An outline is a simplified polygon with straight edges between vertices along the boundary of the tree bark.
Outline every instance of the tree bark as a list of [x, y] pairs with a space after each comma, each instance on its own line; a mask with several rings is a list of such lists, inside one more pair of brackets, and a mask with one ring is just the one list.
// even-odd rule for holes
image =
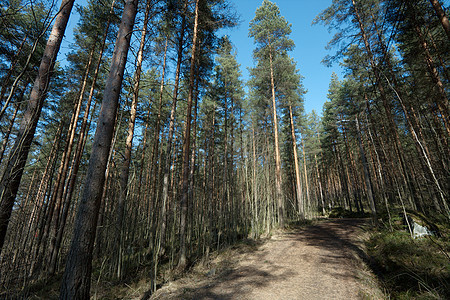
[[146, 38], [148, 25], [151, 0], [147, 0], [147, 1], [139, 48], [136, 61], [136, 68], [134, 76], [134, 83], [132, 101], [130, 108], [130, 115], [126, 140], [125, 147], [124, 159], [121, 171], [119, 176], [120, 186], [116, 227], [116, 244], [117, 274], [117, 278], [121, 278], [122, 274], [121, 262], [122, 262], [121, 256], [123, 240], [122, 227], [124, 215], [125, 205], [128, 189], [129, 170], [130, 166], [135, 124], [137, 105], [139, 94], [141, 71], [142, 70], [143, 54]]
[[309, 185], [307, 171], [306, 157], [304, 141], [304, 137], [302, 135], [302, 146], [303, 164], [303, 169], [305, 180], [306, 193], [307, 199], [307, 204], [306, 206], [309, 210], [310, 208], [311, 201], [310, 200]]
[[0, 151], [0, 165], [2, 161], [9, 142], [9, 138], [13, 129], [13, 128], [17, 114], [19, 110], [20, 105], [18, 103], [15, 107], [15, 108], [10, 120], [10, 123], [3, 139]]
[[371, 207], [372, 219], [373, 225], [377, 225], [377, 213], [374, 199], [373, 195], [372, 184], [370, 178], [369, 168], [368, 165], [363, 146], [362, 141], [360, 128], [359, 119], [356, 117], [355, 121], [356, 125], [358, 142], [359, 146], [360, 154], [363, 167], [364, 175], [365, 182], [367, 190], [367, 195], [369, 199], [370, 209]]
[[[65, 151], [61, 160], [61, 165], [60, 172], [58, 175], [60, 178], [54, 190], [55, 200], [57, 207], [54, 230], [53, 231], [50, 242], [49, 257], [49, 265], [48, 274], [53, 275], [55, 271], [57, 258], [59, 251], [59, 246], [60, 242], [57, 241], [57, 236], [63, 233], [59, 234], [59, 231], [64, 231], [65, 221], [63, 200], [64, 189], [69, 167], [71, 153], [73, 148], [77, 124], [87, 83], [95, 48], [95, 42], [90, 52], [83, 79], [81, 89], [73, 116], [71, 123], [68, 130], [68, 138]], [[60, 219], [64, 219], [61, 222]]]
[[439, 1], [437, 0], [430, 0], [430, 2], [432, 5], [437, 15], [441, 22], [441, 24], [449, 39], [450, 41], [450, 24], [449, 20], [444, 11]]
[[372, 71], [375, 77], [375, 83], [378, 89], [383, 105], [387, 118], [389, 126], [390, 134], [393, 139], [394, 149], [400, 164], [401, 175], [404, 182], [405, 187], [408, 188], [410, 193], [409, 198], [411, 198], [414, 193], [413, 187], [410, 184], [408, 176], [401, 143], [400, 139], [394, 119], [392, 115], [392, 105], [389, 103], [386, 92], [382, 83], [380, 73], [378, 68], [371, 48], [369, 43], [369, 39], [366, 33], [362, 19], [355, 0], [352, 0], [354, 11], [355, 16], [360, 28], [361, 35], [370, 63]]
[[[441, 101], [435, 101], [440, 113], [448, 135], [450, 135], [449, 105], [446, 91], [443, 83], [440, 77], [432, 56], [427, 42], [424, 35], [422, 33], [421, 29], [418, 25], [416, 19], [414, 8], [409, 4], [408, 6], [410, 14], [414, 21], [414, 29], [418, 37], [420, 45], [423, 51], [426, 65], [427, 65], [428, 71], [440, 97], [438, 99]], [[436, 105], [433, 101], [430, 105]]]
[[[178, 39], [177, 52], [177, 65], [175, 74], [175, 78], [173, 94], [172, 99], [172, 104], [169, 123], [169, 129], [167, 141], [166, 158], [163, 169], [163, 180], [162, 201], [163, 205], [168, 203], [169, 189], [169, 178], [170, 174], [172, 158], [173, 139], [174, 135], [175, 119], [180, 75], [181, 66], [183, 58], [183, 52], [184, 36], [186, 23], [187, 1], [185, 1], [184, 10], [183, 12], [181, 26]], [[166, 225], [164, 224], [165, 218], [163, 219], [162, 230], [160, 239], [164, 244], [165, 237]], [[164, 245], [161, 245], [161, 248], [164, 249]]]
[[17, 193], [23, 173], [24, 168], [35, 132], [44, 102], [56, 59], [74, 2], [74, 0], [63, 0], [58, 14], [46, 45], [39, 69], [38, 74], [29, 98], [27, 110], [22, 118], [20, 128], [13, 147], [7, 164], [6, 171], [3, 175], [0, 182], [1, 197], [0, 208], [0, 254], [4, 243], [7, 229]]
[[295, 175], [296, 181], [296, 194], [298, 206], [299, 211], [300, 219], [304, 219], [305, 217], [304, 207], [303, 200], [303, 190], [302, 192], [300, 173], [298, 161], [297, 143], [296, 138], [294, 125], [293, 118], [292, 107], [293, 106], [289, 105], [289, 113], [291, 132], [293, 148], [294, 158]]
[[103, 186], [105, 179], [105, 171], [113, 137], [114, 125], [127, 57], [138, 4], [138, 0], [127, 0], [125, 5], [112, 59], [110, 70], [106, 83], [103, 100], [98, 121], [84, 187], [74, 225], [74, 233], [69, 252], [61, 287], [60, 299], [89, 299], [91, 273], [92, 265], [92, 256], [95, 238], [96, 228]]
[[185, 269], [187, 263], [186, 254], [186, 221], [188, 205], [187, 201], [189, 184], [189, 164], [191, 125], [191, 115], [193, 98], [194, 82], [196, 59], [196, 51], [198, 30], [199, 4], [200, 0], [196, 0], [194, 25], [192, 46], [191, 55], [191, 60], [189, 82], [189, 90], [187, 102], [187, 107], [184, 136], [183, 147], [182, 177], [182, 187], [180, 203], [181, 210], [180, 223], [180, 249], [178, 265], [179, 270]]
[[[275, 89], [274, 77], [273, 66], [273, 59], [272, 52], [270, 49], [269, 54], [270, 70], [271, 90], [272, 102], [273, 118], [274, 128], [275, 150], [275, 164], [276, 186], [276, 190], [278, 210], [278, 219], [280, 227], [284, 227], [285, 220], [284, 219], [284, 203], [282, 191], [281, 163], [281, 159], [279, 147], [278, 127], [277, 114], [276, 102]], [[270, 46], [270, 40], [269, 43]]]

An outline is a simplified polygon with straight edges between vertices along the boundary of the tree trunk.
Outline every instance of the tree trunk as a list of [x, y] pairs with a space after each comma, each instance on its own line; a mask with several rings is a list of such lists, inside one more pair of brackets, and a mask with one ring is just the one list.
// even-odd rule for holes
[[200, 0], [196, 0], [194, 26], [192, 47], [191, 54], [191, 60], [189, 82], [189, 90], [187, 102], [187, 107], [184, 136], [183, 147], [182, 177], [182, 186], [180, 204], [181, 209], [180, 224], [180, 249], [178, 267], [180, 270], [185, 269], [187, 263], [186, 258], [186, 230], [187, 202], [189, 183], [189, 156], [190, 152], [191, 118], [191, 114], [193, 98], [194, 82], [196, 59], [196, 52], [198, 29], [199, 5]]
[[356, 117], [355, 121], [356, 125], [358, 142], [359, 146], [360, 154], [363, 167], [364, 175], [365, 182], [367, 190], [367, 195], [369, 199], [370, 209], [371, 207], [372, 219], [373, 225], [377, 225], [377, 213], [374, 199], [373, 195], [372, 184], [370, 178], [369, 168], [368, 165], [363, 146], [362, 141], [360, 129], [359, 119]]
[[317, 154], [314, 154], [316, 170], [317, 175], [317, 179], [319, 187], [320, 198], [322, 207], [322, 212], [324, 216], [326, 212], [325, 209], [325, 205], [323, 193], [322, 186], [321, 178], [320, 173], [318, 166], [318, 163]]
[[121, 256], [123, 241], [122, 227], [124, 215], [126, 196], [127, 198], [128, 187], [129, 169], [131, 160], [132, 146], [134, 135], [137, 105], [139, 94], [141, 71], [142, 70], [143, 54], [146, 38], [149, 16], [151, 0], [147, 0], [147, 1], [139, 48], [136, 61], [136, 68], [134, 76], [134, 83], [132, 101], [130, 108], [130, 115], [128, 127], [128, 133], [126, 139], [123, 165], [119, 176], [120, 184], [118, 207], [117, 211], [116, 234], [116, 248], [117, 278], [120, 279], [122, 275], [121, 261], [122, 262]]
[[[307, 171], [306, 156], [305, 151], [304, 138], [302, 135], [302, 147], [303, 165], [303, 169], [305, 180], [306, 193], [307, 199], [307, 203], [306, 208], [311, 209], [310, 208], [310, 204], [311, 204], [310, 200], [309, 185]], [[305, 216], [306, 214], [306, 209], [305, 210]]]
[[[163, 91], [164, 93], [165, 77], [166, 65], [167, 57], [168, 41], [168, 37], [166, 36], [163, 61], [160, 89], [158, 112], [155, 129], [155, 142], [153, 152], [159, 152], [160, 134], [160, 130], [162, 109]], [[161, 204], [161, 209], [159, 219], [159, 231], [158, 233], [159, 237], [157, 241], [154, 258], [154, 269], [155, 279], [156, 279], [159, 257], [162, 253], [162, 247], [164, 243], [163, 239], [165, 238], [166, 223], [165, 221], [166, 213], [166, 209], [167, 203], [164, 201], [167, 200], [163, 197]], [[154, 280], [155, 286], [157, 282]], [[156, 183], [155, 188], [156, 190]], [[158, 199], [158, 197], [155, 198]]]
[[[82, 102], [87, 83], [95, 48], [95, 42], [89, 54], [89, 59], [86, 66], [81, 88], [75, 111], [73, 113], [73, 117], [68, 132], [68, 139], [65, 151], [61, 160], [61, 166], [60, 173], [57, 175], [60, 177], [59, 181], [55, 187], [54, 192], [56, 196], [55, 201], [57, 205], [56, 217], [54, 229], [50, 240], [49, 257], [49, 265], [48, 274], [53, 275], [55, 271], [57, 258], [59, 251], [59, 246], [57, 241], [58, 231], [64, 231], [65, 221], [60, 222], [60, 218], [65, 219], [63, 211], [64, 211], [63, 200], [64, 189], [69, 167], [71, 153], [73, 148], [78, 118], [81, 110]], [[62, 211], [59, 211], [61, 207]]]
[[90, 284], [92, 264], [92, 256], [95, 238], [96, 228], [103, 186], [105, 179], [105, 172], [113, 135], [114, 125], [127, 57], [138, 4], [138, 0], [126, 0], [122, 19], [119, 29], [109, 74], [106, 83], [102, 105], [93, 142], [93, 145], [84, 187], [74, 225], [74, 233], [69, 252], [61, 288], [60, 299], [89, 299]]
[[369, 43], [369, 39], [366, 33], [364, 26], [363, 21], [360, 14], [355, 0], [352, 0], [355, 16], [360, 28], [360, 31], [370, 63], [372, 71], [375, 77], [375, 83], [380, 93], [380, 95], [387, 118], [388, 123], [389, 125], [390, 135], [393, 139], [394, 149], [400, 164], [401, 175], [404, 182], [405, 187], [409, 189], [410, 194], [408, 195], [410, 199], [414, 193], [413, 187], [410, 184], [403, 155], [403, 151], [396, 125], [394, 119], [392, 115], [392, 109], [391, 105], [388, 100], [384, 87], [382, 83], [380, 73], [376, 63]]
[[19, 110], [20, 105], [18, 104], [17, 104], [11, 117], [9, 126], [3, 138], [2, 145], [0, 151], [0, 165], [3, 158], [8, 145], [9, 139], [10, 136], [13, 129], [16, 117]]
[[430, 2], [436, 12], [436, 14], [440, 20], [443, 28], [447, 35], [450, 41], [450, 23], [448, 18], [446, 15], [444, 10], [443, 10], [441, 5], [438, 0], [430, 0]]
[[[271, 90], [272, 102], [273, 118], [274, 128], [275, 150], [275, 160], [276, 190], [278, 210], [278, 219], [280, 228], [284, 227], [285, 220], [284, 219], [284, 203], [282, 191], [281, 163], [281, 160], [279, 146], [278, 130], [277, 111], [276, 104], [275, 89], [273, 69], [273, 61], [272, 52], [270, 49], [269, 54], [270, 70]], [[270, 46], [270, 40], [269, 43]]]
[[299, 211], [300, 219], [304, 219], [305, 217], [304, 207], [303, 200], [303, 193], [301, 185], [300, 171], [299, 169], [298, 158], [297, 145], [293, 118], [292, 107], [293, 106], [289, 105], [289, 113], [291, 132], [293, 148], [294, 158], [295, 175], [296, 181], [296, 194], [298, 206]]
[[44, 102], [55, 62], [74, 2], [74, 0], [63, 0], [58, 14], [46, 45], [39, 69], [37, 77], [30, 95], [26, 112], [22, 118], [20, 128], [10, 155], [5, 172], [0, 182], [1, 197], [0, 208], [0, 254], [4, 243], [7, 229], [17, 193], [21, 180], [24, 168], [34, 135]]
[[[430, 51], [427, 41], [422, 33], [421, 28], [417, 25], [416, 21], [415, 12], [410, 4], [409, 7], [410, 14], [415, 22], [414, 29], [419, 39], [420, 45], [423, 51], [425, 59], [426, 64], [432, 80], [437, 90], [440, 97], [438, 99], [441, 101], [435, 101], [440, 113], [448, 135], [450, 135], [449, 105], [446, 91], [443, 83], [440, 78], [439, 73], [437, 69]], [[436, 104], [433, 101], [431, 104], [432, 105]]]
[[166, 36], [164, 51], [163, 68], [161, 78], [159, 95], [158, 106], [158, 110], [155, 122], [154, 139], [153, 147], [152, 152], [150, 164], [150, 174], [155, 174], [151, 183], [150, 192], [150, 199], [155, 203], [157, 203], [158, 196], [157, 195], [157, 185], [159, 177], [159, 173], [161, 168], [161, 164], [156, 163], [160, 157], [160, 148], [159, 150], [160, 142], [161, 125], [162, 105], [164, 89], [165, 74], [167, 54], [168, 41], [168, 37]]
[[[172, 159], [172, 153], [174, 132], [175, 122], [175, 117], [177, 102], [179, 84], [181, 65], [183, 58], [184, 32], [185, 33], [186, 20], [187, 6], [188, 2], [185, 0], [184, 10], [182, 18], [181, 26], [178, 39], [177, 52], [177, 65], [175, 75], [174, 89], [173, 91], [172, 104], [169, 123], [169, 129], [167, 141], [166, 155], [166, 159], [164, 163], [163, 172], [163, 180], [162, 201], [163, 205], [168, 203], [169, 189], [169, 178], [170, 174]], [[160, 239], [164, 244], [166, 227], [165, 222], [165, 218], [163, 218], [162, 230]], [[161, 249], [164, 249], [165, 244], [161, 245]]]

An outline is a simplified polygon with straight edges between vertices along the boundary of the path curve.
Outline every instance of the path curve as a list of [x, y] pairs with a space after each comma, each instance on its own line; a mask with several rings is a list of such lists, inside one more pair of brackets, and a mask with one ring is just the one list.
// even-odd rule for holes
[[178, 283], [170, 284], [155, 293], [151, 299], [334, 299], [383, 299], [382, 292], [376, 287], [376, 283], [364, 262], [366, 258], [362, 248], [361, 234], [363, 225], [367, 224], [367, 220], [351, 219], [338, 219], [324, 222], [298, 230], [280, 233], [275, 235], [255, 251], [241, 254], [234, 258], [235, 262], [232, 267], [227, 271], [205, 279], [180, 279]]

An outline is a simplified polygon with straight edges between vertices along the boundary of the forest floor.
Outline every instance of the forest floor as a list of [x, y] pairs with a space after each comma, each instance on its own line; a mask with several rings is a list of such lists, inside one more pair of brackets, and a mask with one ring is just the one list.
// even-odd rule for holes
[[186, 276], [166, 284], [152, 295], [151, 299], [382, 299], [386, 298], [379, 287], [375, 276], [368, 266], [368, 258], [364, 251], [364, 239], [368, 236], [364, 228], [370, 221], [361, 219], [336, 219], [319, 222], [314, 225], [275, 232], [271, 238], [258, 244], [237, 246], [217, 256], [206, 264], [197, 264]]

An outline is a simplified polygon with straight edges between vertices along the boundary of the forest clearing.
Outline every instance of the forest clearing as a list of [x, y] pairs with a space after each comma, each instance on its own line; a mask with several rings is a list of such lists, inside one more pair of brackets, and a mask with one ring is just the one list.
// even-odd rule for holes
[[[448, 0], [323, 0], [317, 1], [152, 0], [0, 0], [0, 299], [121, 299], [136, 298], [273, 299], [450, 299], [450, 108], [450, 29]], [[304, 74], [327, 84], [320, 99], [308, 98], [319, 85], [304, 78]], [[308, 67], [320, 42], [327, 52], [311, 71]], [[320, 28], [329, 34], [317, 36], [315, 29], [306, 29], [299, 38], [296, 25], [305, 18], [310, 28]], [[306, 101], [319, 103], [321, 111], [305, 109]], [[232, 30], [243, 32], [248, 40], [233, 40]], [[225, 268], [208, 265], [227, 256]], [[318, 65], [333, 67], [326, 79]], [[242, 67], [240, 52], [250, 56]], [[312, 52], [300, 57], [295, 55], [309, 48]], [[200, 281], [187, 279], [197, 273]]]

